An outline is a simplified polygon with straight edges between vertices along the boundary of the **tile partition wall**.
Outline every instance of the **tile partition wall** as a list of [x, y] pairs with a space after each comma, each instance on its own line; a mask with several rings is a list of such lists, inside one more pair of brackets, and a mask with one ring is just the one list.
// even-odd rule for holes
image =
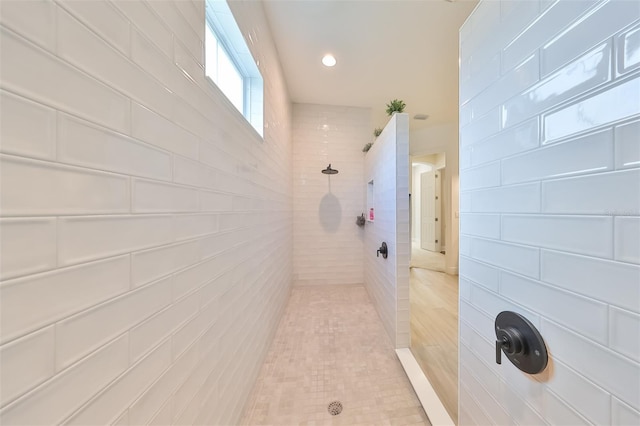
[[[461, 29], [460, 114], [461, 138], [460, 339], [460, 424], [640, 424], [640, 168], [640, 55], [640, 3], [633, 1], [483, 1]], [[549, 369], [534, 378], [520, 372], [509, 362], [495, 363], [494, 317], [502, 310], [513, 310], [527, 316], [541, 331], [551, 355]]]
[[292, 272], [291, 106], [261, 3], [249, 1], [230, 4], [241, 27], [250, 37], [265, 80], [265, 137], [264, 142], [219, 91], [203, 79], [204, 1], [1, 1], [2, 194], [1, 375], [1, 424], [157, 424], [229, 424], [237, 422], [267, 351], [290, 292]]
[[[363, 145], [373, 140], [371, 122], [371, 109], [365, 108], [302, 104], [293, 104], [293, 136], [294, 260], [294, 285], [342, 284], [363, 284], [363, 248], [364, 230], [355, 224], [356, 217], [364, 212], [364, 192], [362, 184], [364, 164]], [[335, 175], [325, 175], [320, 172], [330, 164], [340, 172]]]
[[[409, 231], [409, 199], [408, 195], [409, 175], [409, 122], [407, 114], [394, 114], [366, 156], [363, 187], [373, 180], [374, 206], [374, 222], [366, 222], [364, 244], [365, 286], [395, 348], [408, 348], [410, 343], [409, 290], [409, 270], [411, 246]], [[387, 243], [389, 254], [387, 260], [376, 256], [376, 251], [383, 241]]]

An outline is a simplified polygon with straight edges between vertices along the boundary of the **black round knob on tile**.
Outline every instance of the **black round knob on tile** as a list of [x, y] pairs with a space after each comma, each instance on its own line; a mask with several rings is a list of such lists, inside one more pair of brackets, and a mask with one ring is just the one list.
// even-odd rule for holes
[[537, 374], [542, 372], [546, 367], [548, 360], [548, 355], [544, 341], [542, 337], [534, 325], [521, 315], [510, 311], [503, 311], [497, 315], [495, 322], [496, 342], [496, 362], [501, 365], [501, 356], [503, 352], [512, 363], [521, 370], [530, 374]]
[[386, 242], [382, 242], [381, 246], [377, 251], [377, 256], [378, 258], [381, 253], [382, 255], [382, 256], [385, 260], [388, 256], [388, 248]]

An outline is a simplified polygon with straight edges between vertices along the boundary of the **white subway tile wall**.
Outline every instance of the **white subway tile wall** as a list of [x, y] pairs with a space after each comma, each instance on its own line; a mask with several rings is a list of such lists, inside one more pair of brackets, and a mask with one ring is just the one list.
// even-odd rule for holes
[[[410, 343], [409, 276], [410, 252], [411, 248], [409, 230], [409, 178], [410, 168], [408, 159], [409, 151], [409, 119], [407, 114], [394, 114], [367, 154], [365, 160], [364, 178], [362, 182], [363, 192], [368, 183], [373, 181], [373, 196], [374, 220], [366, 222], [364, 233], [364, 277], [365, 287], [375, 306], [393, 345], [397, 348], [408, 348]], [[381, 246], [382, 242], [386, 242], [388, 249], [388, 258], [384, 259], [382, 255], [378, 256], [377, 251]]]
[[[203, 65], [204, 0], [156, 1], [29, 1], [3, 0], [0, 4], [1, 57], [0, 62], [1, 177], [0, 274], [0, 424], [233, 424], [239, 420], [289, 295], [293, 274], [292, 109], [262, 6], [255, 2], [234, 2], [230, 5], [244, 33], [250, 32], [265, 81], [265, 138], [261, 137], [204, 77]], [[361, 191], [362, 161], [344, 166], [340, 178], [348, 177], [351, 169]], [[355, 233], [358, 271], [362, 283], [362, 246]], [[344, 195], [355, 206], [361, 210], [362, 196], [358, 191], [355, 198]]]
[[[461, 82], [460, 101], [461, 114], [460, 147], [465, 156], [460, 173], [461, 209], [460, 267], [461, 295], [460, 318], [460, 424], [634, 424], [640, 421], [640, 194], [640, 109], [638, 55], [640, 3], [632, 1], [486, 1], [481, 2], [460, 31]], [[494, 315], [503, 310], [518, 311], [539, 327], [551, 355], [551, 368], [533, 380], [508, 362], [494, 363]], [[477, 64], [486, 64], [480, 73]]]
[[[363, 179], [365, 154], [361, 151], [365, 144], [372, 141], [371, 109], [335, 106], [304, 104], [293, 104], [293, 169], [294, 227], [294, 285], [351, 284], [364, 284], [363, 246], [364, 230], [356, 225], [356, 217], [363, 213], [365, 208]], [[334, 175], [327, 175], [320, 172], [330, 164], [340, 172]]]

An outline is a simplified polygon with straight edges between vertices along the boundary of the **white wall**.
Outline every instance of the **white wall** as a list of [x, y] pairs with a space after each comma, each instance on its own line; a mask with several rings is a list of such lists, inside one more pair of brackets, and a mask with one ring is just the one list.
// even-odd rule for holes
[[[640, 205], [640, 152], [637, 138], [640, 130], [640, 60], [638, 54], [640, 3], [628, 1], [599, 2], [483, 1], [461, 29], [461, 137], [460, 340], [460, 424], [640, 424]], [[495, 363], [494, 317], [504, 309], [522, 313], [540, 329], [551, 355], [549, 369], [533, 378], [519, 371], [505, 358], [501, 366]]]
[[238, 421], [288, 297], [292, 272], [292, 230], [290, 104], [261, 2], [233, 2], [231, 6], [245, 34], [250, 33], [265, 81], [265, 142], [202, 76], [204, 1], [57, 1], [1, 2], [2, 201], [1, 370], [1, 423], [6, 424], [143, 424], [152, 420], [160, 424], [231, 424]]
[[[356, 225], [356, 217], [364, 212], [364, 196], [362, 184], [364, 164], [363, 146], [372, 140], [371, 109], [323, 105], [293, 104], [294, 238], [294, 285], [342, 284], [363, 284], [363, 246], [364, 230]], [[330, 164], [340, 172], [335, 175], [325, 175], [320, 172]]]
[[[375, 222], [367, 222], [365, 229], [364, 251], [365, 283], [368, 292], [374, 303], [385, 328], [396, 348], [408, 348], [410, 339], [409, 318], [409, 268], [411, 248], [409, 230], [409, 163], [408, 114], [394, 114], [373, 146], [366, 156], [363, 189], [363, 193], [368, 182], [374, 180]], [[387, 260], [376, 256], [376, 251], [383, 241], [387, 243], [389, 254]]]
[[[459, 163], [458, 136], [458, 129], [454, 122], [416, 130], [410, 133], [410, 152], [412, 156], [420, 156], [434, 154], [445, 153], [447, 169], [443, 181], [445, 188], [444, 212], [446, 219], [445, 239], [446, 243], [445, 266], [446, 273], [454, 275], [458, 273], [459, 225], [459, 180], [458, 167]], [[450, 203], [445, 200], [450, 195]]]

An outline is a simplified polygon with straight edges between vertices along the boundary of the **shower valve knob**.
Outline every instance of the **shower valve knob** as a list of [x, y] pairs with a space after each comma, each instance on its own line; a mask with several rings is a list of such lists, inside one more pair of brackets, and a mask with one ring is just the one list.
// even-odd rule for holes
[[388, 256], [388, 248], [386, 242], [382, 242], [381, 246], [377, 251], [376, 257], [377, 256], [378, 258], [381, 253], [382, 255], [382, 256], [385, 260]]
[[495, 348], [496, 350], [496, 363], [501, 364], [502, 352], [518, 368], [523, 371], [530, 374], [537, 374], [543, 371], [546, 367], [548, 360], [548, 355], [544, 341], [542, 337], [534, 325], [521, 315], [510, 311], [503, 311], [497, 315], [495, 322], [496, 342]]

